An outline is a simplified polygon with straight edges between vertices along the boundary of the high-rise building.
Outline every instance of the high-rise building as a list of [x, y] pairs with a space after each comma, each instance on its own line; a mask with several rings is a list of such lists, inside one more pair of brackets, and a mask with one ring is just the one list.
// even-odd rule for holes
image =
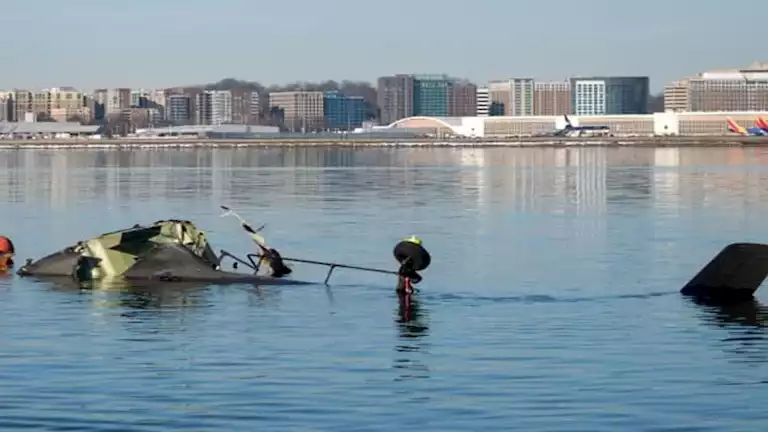
[[484, 117], [489, 115], [490, 106], [490, 102], [489, 93], [488, 87], [481, 87], [477, 89], [476, 104], [476, 115]]
[[111, 88], [109, 89], [97, 89], [95, 92], [95, 101], [103, 106], [104, 112], [107, 115], [120, 113], [125, 109], [131, 108], [131, 88]]
[[688, 80], [675, 81], [664, 87], [664, 107], [665, 111], [687, 112], [691, 110], [690, 99], [690, 88]]
[[283, 110], [284, 125], [291, 131], [306, 131], [323, 130], [325, 121], [324, 116], [324, 93], [321, 91], [288, 91], [286, 92], [274, 92], [269, 95], [269, 104], [270, 108], [277, 107]]
[[414, 116], [475, 116], [477, 109], [477, 87], [468, 81], [455, 79], [443, 74], [422, 74], [418, 75], [398, 75], [378, 78], [378, 101], [380, 112], [379, 120], [381, 124], [390, 124], [403, 118]]
[[499, 115], [497, 111], [502, 110], [504, 116], [529, 116], [533, 115], [534, 109], [534, 80], [531, 78], [512, 78], [507, 80], [498, 80], [490, 82], [488, 86], [491, 105], [491, 115]]
[[365, 114], [365, 104], [363, 96], [346, 96], [336, 91], [327, 91], [324, 93], [323, 106], [323, 110], [326, 129], [335, 130], [351, 130], [362, 126]]
[[390, 124], [400, 119], [410, 117], [414, 115], [413, 102], [413, 77], [410, 75], [401, 75], [379, 77], [377, 85], [377, 103], [380, 110], [379, 123], [385, 125]]
[[258, 92], [245, 88], [237, 88], [230, 90], [232, 97], [232, 124], [258, 124], [260, 113], [259, 97]]
[[569, 114], [571, 111], [571, 96], [570, 83], [567, 81], [558, 81], [554, 82], [534, 82], [534, 110], [533, 115], [540, 116], [555, 116]]
[[450, 116], [460, 117], [473, 116], [477, 116], [477, 92], [478, 90], [476, 85], [466, 80], [453, 81], [449, 84], [450, 104], [448, 112]]
[[149, 108], [150, 91], [143, 89], [132, 89], [130, 95], [130, 108]]
[[210, 125], [231, 124], [233, 115], [232, 108], [232, 95], [230, 91], [226, 90], [206, 90], [196, 95], [195, 118], [196, 124], [203, 125]]
[[10, 99], [13, 100], [13, 108], [14, 112], [9, 116], [15, 121], [20, 121], [25, 118], [42, 119], [46, 118], [51, 119], [52, 112], [55, 111], [60, 119], [76, 115], [83, 115], [86, 102], [84, 95], [72, 87], [57, 87], [53, 88], [40, 90], [17, 90], [13, 91]]
[[452, 97], [452, 93], [451, 89], [452, 81], [445, 75], [431, 75], [424, 74], [413, 76], [413, 115], [418, 116], [430, 116], [437, 117], [450, 115], [450, 108]]
[[261, 112], [260, 96], [258, 92], [254, 91], [251, 93], [250, 114], [253, 119], [259, 119]]
[[14, 98], [14, 92], [7, 91], [3, 92], [0, 92], [0, 122], [15, 121]]
[[166, 102], [165, 119], [170, 122], [177, 125], [181, 125], [190, 124], [192, 117], [192, 106], [190, 96], [185, 94], [169, 94], [166, 98]]
[[649, 77], [578, 77], [570, 79], [571, 89], [571, 111], [577, 115], [611, 115], [634, 114], [648, 114], [649, 82]]
[[743, 69], [712, 70], [672, 83], [665, 88], [665, 110], [686, 111], [768, 111], [768, 63], [761, 63], [757, 62]]

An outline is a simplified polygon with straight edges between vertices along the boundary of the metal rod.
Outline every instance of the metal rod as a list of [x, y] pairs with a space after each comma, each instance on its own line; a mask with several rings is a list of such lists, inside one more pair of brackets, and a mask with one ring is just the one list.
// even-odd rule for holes
[[238, 262], [254, 270], [255, 271], [257, 271], [257, 267], [228, 252], [225, 250], [221, 250], [221, 254], [219, 258], [219, 262], [224, 256], [229, 257]]
[[334, 266], [330, 266], [329, 270], [324, 281], [324, 284], [327, 285], [333, 271], [336, 267]]
[[[282, 259], [285, 261], [297, 262], [310, 264], [321, 265], [330, 267], [335, 268], [345, 268], [366, 271], [382, 273], [387, 274], [398, 275], [398, 272], [394, 271], [365, 267], [357, 266], [328, 262], [319, 261], [302, 259], [294, 258], [289, 258], [283, 257]], [[261, 255], [257, 254], [248, 254], [249, 256], [253, 255], [254, 256], [261, 257]]]

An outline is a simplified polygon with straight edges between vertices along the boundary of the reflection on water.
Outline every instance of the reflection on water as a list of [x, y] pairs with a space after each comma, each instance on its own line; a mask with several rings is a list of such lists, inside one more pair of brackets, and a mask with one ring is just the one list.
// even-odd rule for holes
[[[651, 430], [671, 424], [692, 430], [764, 430], [768, 416], [762, 406], [768, 390], [759, 380], [768, 373], [765, 308], [756, 303], [739, 307], [685, 306], [677, 291], [727, 243], [768, 239], [768, 152], [761, 149], [548, 148], [544, 149], [230, 149], [159, 151], [0, 151], [0, 234], [12, 237], [21, 263], [100, 233], [171, 217], [189, 219], [205, 230], [216, 252], [252, 253], [254, 245], [233, 218], [221, 218], [219, 205], [229, 205], [254, 225], [268, 224], [262, 233], [283, 255], [393, 269], [392, 246], [405, 236], [419, 235], [434, 257], [417, 298], [393, 300], [391, 276], [349, 271], [334, 273], [331, 287], [169, 286], [80, 287], [9, 276], [0, 279], [0, 316], [6, 317], [0, 339], [0, 426], [12, 429], [127, 430], [355, 430], [375, 424], [378, 429], [480, 430], [494, 429], [551, 430]], [[301, 280], [323, 281], [327, 268], [295, 264], [294, 275]]]
[[[354, 151], [343, 149], [267, 149], [256, 151], [246, 149], [159, 151], [30, 151], [0, 153], [0, 185], [0, 200], [7, 202], [36, 202], [43, 200], [55, 208], [98, 197], [108, 205], [125, 200], [149, 201], [169, 196], [180, 198], [195, 196], [220, 202], [244, 200], [268, 185], [287, 197], [307, 199], [323, 195], [331, 199], [355, 199], [361, 188], [373, 196], [384, 198], [389, 190], [400, 189], [404, 194], [393, 199], [393, 205], [421, 206], [428, 205], [420, 191], [428, 189], [430, 195], [462, 200], [464, 204], [483, 210], [494, 202], [503, 202], [521, 210], [542, 211], [602, 211], [609, 205], [622, 206], [624, 202], [678, 204], [706, 203], [715, 197], [733, 202], [765, 198], [768, 191], [759, 186], [768, 174], [768, 155], [761, 149], [734, 150], [730, 149], [673, 149], [559, 148], [555, 149], [400, 149], [373, 149]], [[741, 168], [702, 173], [696, 167], [723, 164], [727, 167], [738, 164]], [[385, 183], [370, 176], [372, 170], [398, 170], [400, 174], [386, 177]], [[434, 183], [435, 168], [447, 166], [449, 178], [443, 183]], [[277, 175], [280, 184], [272, 184]]]
[[423, 360], [429, 355], [428, 350], [427, 336], [429, 335], [428, 314], [419, 300], [413, 295], [397, 294], [398, 302], [397, 315], [395, 321], [397, 327], [399, 339], [395, 347], [396, 355], [393, 368], [401, 371], [397, 380], [403, 380], [429, 377], [429, 369]]
[[171, 283], [164, 283], [120, 280], [80, 281], [64, 277], [60, 278], [36, 278], [44, 283], [48, 284], [51, 290], [76, 294], [108, 294], [100, 300], [99, 306], [142, 310], [157, 309], [179, 310], [192, 307], [198, 307], [207, 302], [199, 297], [206, 287], [200, 284], [179, 282]]
[[730, 354], [730, 357], [744, 363], [758, 363], [763, 364], [768, 362], [768, 308], [757, 300], [733, 305], [712, 305], [692, 300], [700, 310], [701, 316], [705, 323], [726, 330], [727, 336], [721, 340], [723, 350]]
[[705, 319], [711, 323], [721, 327], [753, 327], [757, 328], [764, 327], [768, 324], [768, 307], [756, 300], [749, 302], [741, 303], [733, 305], [716, 305], [697, 302], [705, 314]]

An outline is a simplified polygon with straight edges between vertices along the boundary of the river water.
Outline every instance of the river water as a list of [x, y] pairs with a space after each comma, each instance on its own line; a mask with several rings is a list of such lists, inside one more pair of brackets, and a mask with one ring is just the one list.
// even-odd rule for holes
[[[679, 288], [728, 242], [768, 240], [768, 151], [759, 149], [270, 149], [148, 151], [10, 151], [0, 153], [0, 231], [14, 240], [19, 261], [40, 256], [99, 233], [166, 218], [186, 218], [204, 229], [216, 248], [244, 254], [254, 249], [234, 218], [220, 217], [220, 205], [230, 206], [255, 225], [267, 224], [263, 234], [283, 255], [395, 269], [392, 246], [411, 233], [421, 237], [434, 258], [411, 308], [404, 308], [393, 291], [395, 280], [387, 275], [336, 269], [329, 288], [321, 284], [293, 287], [216, 286], [180, 288], [86, 290], [10, 275], [0, 280], [0, 427], [17, 430], [402, 430], [533, 430], [606, 431], [629, 430], [764, 431], [768, 420], [768, 361], [767, 314], [761, 304], [723, 310], [698, 306], [678, 295]], [[326, 269], [296, 263], [293, 277], [322, 282]], [[768, 302], [765, 288], [757, 297]]]

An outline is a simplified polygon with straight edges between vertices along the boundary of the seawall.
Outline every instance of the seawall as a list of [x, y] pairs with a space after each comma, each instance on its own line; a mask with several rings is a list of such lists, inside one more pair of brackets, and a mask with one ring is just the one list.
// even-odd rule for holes
[[384, 138], [334, 139], [323, 138], [319, 139], [306, 138], [302, 139], [257, 138], [251, 139], [210, 139], [190, 138], [170, 139], [156, 138], [131, 139], [127, 138], [113, 139], [68, 139], [26, 140], [0, 140], [0, 149], [37, 149], [41, 148], [60, 149], [87, 149], [182, 148], [249, 147], [553, 147], [576, 146], [602, 147], [611, 146], [644, 147], [709, 147], [732, 146], [768, 146], [768, 137], [722, 136], [675, 136], [673, 137], [613, 137], [599, 138], [533, 137], [517, 139], [484, 138], [470, 139], [388, 139]]

